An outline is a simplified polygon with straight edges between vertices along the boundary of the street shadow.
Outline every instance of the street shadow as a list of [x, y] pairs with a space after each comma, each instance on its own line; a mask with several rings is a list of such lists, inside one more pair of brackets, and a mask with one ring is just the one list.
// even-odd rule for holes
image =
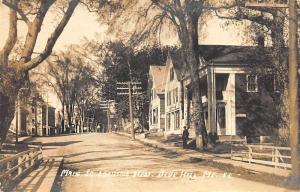
[[197, 163], [199, 166], [199, 163], [205, 163], [206, 160], [202, 158], [194, 157], [191, 157], [187, 158], [183, 160], [179, 161], [182, 163], [192, 163], [190, 164]]
[[133, 149], [129, 149], [129, 148], [127, 149], [113, 149], [101, 150], [87, 151], [83, 152], [75, 153], [69, 155], [65, 155], [64, 158], [70, 158], [78, 156], [85, 155], [93, 153], [102, 153], [117, 152], [121, 152], [130, 151]]
[[25, 175], [10, 185], [5, 191], [10, 192], [8, 191], [19, 192], [28, 191], [33, 192], [37, 192], [42, 190], [40, 188], [44, 181], [47, 176], [55, 164], [55, 159], [50, 159], [45, 161], [39, 166], [41, 167], [37, 169], [32, 172], [28, 175]]
[[65, 146], [73, 144], [83, 142], [81, 141], [70, 141], [66, 142], [59, 142], [47, 143], [43, 144], [43, 148], [45, 146]]
[[3, 145], [1, 150], [0, 153], [0, 154], [4, 154], [6, 155], [19, 153], [30, 149], [26, 144], [7, 144], [7, 143]]
[[164, 151], [162, 152], [164, 152], [163, 157], [172, 159], [175, 158], [179, 157], [180, 155], [180, 154], [176, 152]]
[[108, 161], [119, 160], [117, 161], [124, 160], [126, 161], [130, 160], [134, 161], [139, 160], [151, 161], [160, 163], [164, 158], [157, 156], [158, 157], [149, 156], [148, 154], [144, 154], [140, 153], [141, 154], [131, 154], [125, 155], [111, 156], [95, 158], [91, 158], [79, 160], [65, 160], [65, 163], [63, 164], [67, 165], [76, 164], [99, 161], [99, 163], [102, 161]]
[[46, 147], [48, 148], [43, 147], [43, 151], [49, 150], [58, 149], [54, 147]]

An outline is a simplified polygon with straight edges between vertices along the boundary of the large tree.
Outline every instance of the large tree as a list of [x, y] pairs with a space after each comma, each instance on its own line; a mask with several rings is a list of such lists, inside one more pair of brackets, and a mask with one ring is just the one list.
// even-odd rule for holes
[[[7, 40], [0, 51], [0, 131], [0, 145], [4, 142], [12, 120], [14, 116], [15, 104], [19, 90], [27, 84], [29, 71], [35, 68], [51, 55], [53, 47], [69, 21], [76, 7], [81, 3], [85, 5], [92, 3], [105, 10], [111, 10], [105, 8], [109, 7], [113, 8], [110, 1], [104, 0], [94, 1], [96, 0], [62, 0], [64, 1], [54, 0], [3, 0], [2, 4], [9, 8], [9, 28]], [[44, 48], [41, 52], [36, 53], [37, 40], [43, 25], [47, 25], [45, 18], [48, 14], [51, 7], [58, 12], [62, 13], [62, 17], [58, 17], [58, 22], [52, 33], [49, 35]], [[19, 30], [18, 25], [19, 21], [25, 23], [27, 30], [25, 41], [18, 41], [22, 43], [19, 48], [21, 51], [20, 55], [17, 60], [12, 57], [14, 48], [15, 48], [19, 38], [18, 35]]]
[[[123, 22], [133, 17], [129, 10], [133, 9], [134, 5], [138, 5], [139, 15], [136, 20], [136, 24], [130, 40], [130, 43], [134, 46], [141, 44], [146, 39], [159, 39], [161, 32], [165, 27], [172, 26], [171, 29], [173, 29], [177, 35], [181, 46], [181, 54], [184, 61], [182, 64], [186, 68], [192, 83], [191, 84], [191, 88], [193, 91], [193, 102], [195, 107], [194, 111], [198, 118], [194, 121], [197, 138], [201, 133], [202, 137], [203, 146], [206, 147], [211, 143], [208, 137], [207, 131], [204, 119], [200, 82], [200, 78], [198, 72], [200, 62], [199, 58], [201, 57], [198, 47], [199, 43], [199, 35], [198, 30], [202, 25], [207, 12], [211, 7], [208, 0], [149, 0], [145, 0], [142, 4], [137, 1], [123, 1], [123, 8], [114, 18], [118, 19], [121, 14], [123, 17]], [[116, 29], [118, 25], [113, 25]], [[115, 20], [112, 21], [116, 24]]]
[[[28, 81], [28, 72], [32, 69], [36, 67], [46, 59], [51, 53], [55, 43], [70, 19], [80, 0], [72, 0], [67, 2], [63, 16], [54, 30], [48, 39], [43, 51], [37, 55], [33, 55], [37, 43], [37, 39], [43, 25], [45, 17], [51, 7], [55, 4], [56, 0], [27, 1], [25, 0], [4, 0], [3, 4], [9, 8], [9, 30], [7, 39], [0, 52], [0, 120], [0, 145], [5, 141], [7, 133], [14, 115], [15, 107], [15, 102], [17, 98], [17, 94], [20, 89], [25, 86]], [[16, 60], [10, 60], [10, 57], [18, 39], [18, 21], [22, 20], [26, 24], [28, 31], [24, 42], [22, 48], [20, 59]]]

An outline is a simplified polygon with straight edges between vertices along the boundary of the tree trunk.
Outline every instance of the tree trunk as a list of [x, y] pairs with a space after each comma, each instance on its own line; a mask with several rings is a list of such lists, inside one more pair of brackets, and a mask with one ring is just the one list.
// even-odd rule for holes
[[61, 133], [64, 133], [65, 131], [65, 103], [63, 100], [62, 105], [62, 112], [61, 127]]
[[[287, 91], [288, 89], [288, 64], [287, 60], [288, 56], [285, 50], [284, 31], [284, 23], [285, 17], [279, 10], [275, 16], [274, 14], [274, 24], [272, 27], [271, 33], [273, 46], [273, 52], [272, 50], [273, 58], [273, 62], [275, 66], [275, 72], [279, 85], [279, 90], [280, 92], [278, 109], [280, 118], [279, 122], [279, 126], [280, 130], [278, 136], [280, 141], [287, 144], [289, 143], [289, 136], [288, 131], [289, 127], [288, 106], [288, 95]], [[279, 134], [284, 132], [284, 135]]]
[[208, 136], [206, 127], [204, 119], [203, 107], [201, 94], [200, 79], [198, 72], [199, 65], [200, 61], [199, 62], [198, 41], [198, 15], [188, 15], [187, 21], [180, 21], [186, 23], [186, 28], [182, 26], [182, 31], [180, 37], [181, 42], [183, 51], [183, 55], [186, 60], [186, 66], [185, 66], [188, 70], [192, 85], [192, 89], [193, 93], [192, 98], [194, 106], [194, 117], [197, 117], [193, 122], [195, 127], [196, 141], [199, 139], [199, 133], [202, 137], [202, 144], [204, 149], [206, 149], [210, 143]]
[[5, 141], [7, 137], [8, 131], [10, 127], [12, 121], [14, 117], [15, 111], [15, 105], [16, 97], [11, 97], [7, 96], [2, 93], [0, 93], [0, 151], [2, 147], [2, 145]]

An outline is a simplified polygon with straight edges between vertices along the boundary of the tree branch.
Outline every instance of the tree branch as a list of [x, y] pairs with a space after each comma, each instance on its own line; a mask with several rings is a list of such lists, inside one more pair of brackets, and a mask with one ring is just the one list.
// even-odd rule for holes
[[33, 21], [28, 24], [28, 31], [24, 45], [24, 48], [21, 57], [21, 61], [24, 63], [28, 62], [31, 58], [33, 51], [37, 41], [38, 35], [40, 31], [46, 14], [55, 1], [56, 0], [47, 0], [49, 1], [43, 0], [45, 1], [41, 1], [41, 5], [40, 5], [38, 13], [37, 12], [36, 16]]
[[[9, 55], [11, 52], [17, 41], [17, 13], [15, 9], [10, 8], [9, 17], [9, 32], [8, 37], [4, 45], [4, 46], [0, 52], [0, 65], [2, 65], [5, 67], [9, 66], [8, 65], [8, 59]], [[16, 1], [12, 1], [15, 3], [16, 5]]]
[[3, 4], [10, 8], [11, 9], [15, 10], [21, 17], [22, 22], [23, 20], [27, 25], [31, 22], [30, 21], [26, 15], [23, 11], [23, 10], [19, 8], [18, 3], [13, 3], [6, 1], [8, 0], [3, 0]]
[[63, 30], [69, 21], [74, 11], [78, 4], [79, 4], [80, 0], [72, 0], [69, 4], [68, 8], [66, 12], [58, 25], [54, 31], [48, 39], [46, 46], [43, 52], [38, 56], [34, 58], [28, 62], [24, 64], [21, 68], [22, 71], [28, 71], [36, 67], [48, 57], [52, 52], [52, 50], [57, 40], [63, 31]]

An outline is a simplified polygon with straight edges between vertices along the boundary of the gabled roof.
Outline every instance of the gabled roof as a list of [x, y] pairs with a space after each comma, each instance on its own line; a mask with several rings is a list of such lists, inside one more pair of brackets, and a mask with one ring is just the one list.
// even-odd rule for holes
[[153, 86], [158, 94], [163, 94], [164, 92], [165, 78], [166, 66], [150, 66], [149, 73], [151, 76], [153, 82]]
[[176, 50], [168, 53], [166, 68], [167, 66], [167, 70], [169, 69], [170, 63], [171, 61], [173, 66], [174, 72], [175, 72], [178, 79], [180, 79], [185, 72], [186, 68], [183, 66], [185, 66], [185, 62], [181, 54], [180, 50]]
[[[252, 62], [257, 62], [257, 60], [261, 60], [260, 58], [256, 58], [256, 60], [254, 60], [253, 56], [257, 56], [259, 54], [266, 54], [261, 52], [261, 49], [257, 46], [246, 46], [224, 45], [199, 45], [200, 63], [199, 70], [206, 66], [212, 65], [216, 65], [229, 67], [242, 66], [246, 66]], [[185, 77], [183, 76], [188, 76], [187, 69], [184, 58], [182, 57], [180, 48], [176, 50], [169, 51], [166, 63], [166, 72], [170, 67], [171, 62], [174, 70], [178, 79]], [[264, 49], [267, 50], [269, 49]]]

